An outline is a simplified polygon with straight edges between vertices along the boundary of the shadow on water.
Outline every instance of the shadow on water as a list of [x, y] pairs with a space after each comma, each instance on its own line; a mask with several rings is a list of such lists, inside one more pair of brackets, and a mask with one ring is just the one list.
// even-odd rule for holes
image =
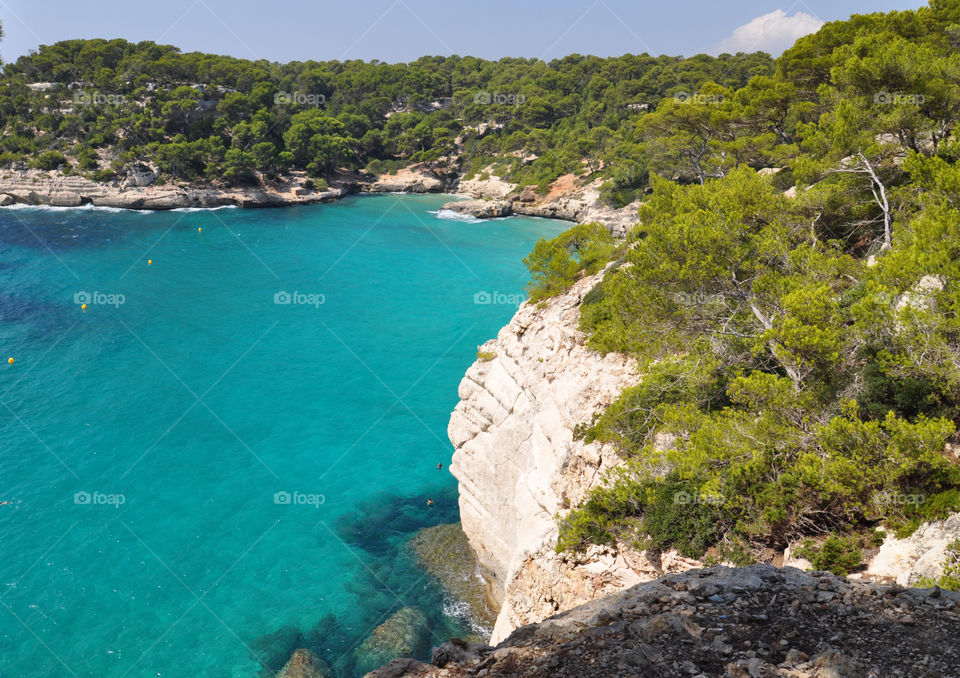
[[[338, 534], [365, 564], [346, 586], [358, 601], [356, 607], [328, 614], [309, 630], [288, 625], [253, 640], [250, 645], [264, 668], [263, 676], [279, 671], [295, 649], [304, 648], [314, 652], [327, 666], [331, 677], [348, 678], [359, 676], [399, 655], [428, 659], [432, 648], [455, 636], [470, 634], [469, 626], [444, 613], [445, 594], [435, 580], [424, 571], [406, 545], [420, 529], [459, 520], [456, 488], [451, 486], [411, 496], [382, 495], [360, 505], [356, 512], [341, 517], [336, 526]], [[369, 640], [374, 629], [378, 629], [375, 643]], [[433, 506], [427, 506], [427, 499], [433, 499]]]
[[73, 209], [62, 211], [47, 209], [31, 210], [0, 210], [0, 246], [57, 251], [96, 247], [104, 245], [129, 235], [129, 221], [116, 219], [104, 219], [102, 212], [90, 209]]
[[7, 329], [18, 327], [23, 329], [31, 340], [35, 340], [41, 345], [49, 343], [52, 337], [57, 338], [70, 327], [76, 319], [76, 307], [72, 305], [60, 304], [39, 300], [30, 296], [24, 296], [21, 289], [20, 294], [12, 294], [0, 290], [0, 328]]
[[[397, 550], [410, 536], [422, 528], [450, 522], [457, 522], [459, 518], [456, 487], [452, 486], [408, 497], [382, 496], [360, 504], [357, 512], [342, 516], [337, 523], [337, 531], [343, 540], [353, 547], [360, 548], [373, 555], [383, 555]], [[432, 506], [426, 505], [429, 499], [435, 500]]]

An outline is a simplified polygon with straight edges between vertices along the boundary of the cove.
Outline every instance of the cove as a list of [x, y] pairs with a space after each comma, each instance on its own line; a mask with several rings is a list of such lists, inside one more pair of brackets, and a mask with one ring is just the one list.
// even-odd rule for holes
[[339, 676], [357, 675], [356, 648], [388, 615], [411, 605], [422, 611], [439, 645], [448, 635], [469, 633], [469, 622], [414, 562], [404, 545], [421, 527], [457, 521], [456, 483], [446, 470], [452, 450], [445, 432], [462, 374], [476, 357], [476, 346], [494, 335], [512, 316], [527, 276], [521, 261], [537, 239], [563, 231], [563, 222], [524, 218], [483, 221], [449, 218], [438, 209], [450, 196], [387, 195], [354, 197], [328, 205], [257, 210], [227, 209], [145, 213], [120, 210], [35, 208], [0, 209], [0, 503], [0, 604], [0, 676], [262, 676], [280, 668], [293, 647], [311, 646]]

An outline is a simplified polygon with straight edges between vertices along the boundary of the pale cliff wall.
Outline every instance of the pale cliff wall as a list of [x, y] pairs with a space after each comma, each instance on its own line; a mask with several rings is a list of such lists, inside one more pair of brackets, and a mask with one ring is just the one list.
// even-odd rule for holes
[[585, 335], [577, 329], [581, 299], [598, 282], [600, 275], [582, 279], [568, 292], [542, 305], [524, 303], [509, 324], [479, 349], [496, 357], [473, 364], [459, 386], [460, 401], [451, 417], [448, 433], [456, 449], [451, 469], [459, 482], [462, 527], [504, 603], [493, 637], [499, 640], [518, 624], [537, 620], [605, 593], [640, 581], [631, 568], [614, 556], [598, 552], [577, 561], [550, 555], [556, 542], [555, 514], [577, 503], [599, 482], [602, 472], [619, 462], [613, 450], [573, 439], [574, 427], [588, 421], [626, 387], [639, 381], [634, 361], [618, 354], [602, 355], [585, 347]]

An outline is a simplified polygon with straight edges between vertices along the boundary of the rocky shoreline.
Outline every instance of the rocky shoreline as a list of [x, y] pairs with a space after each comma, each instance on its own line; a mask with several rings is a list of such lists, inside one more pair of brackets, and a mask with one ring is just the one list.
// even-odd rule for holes
[[99, 183], [80, 175], [30, 169], [0, 170], [0, 207], [15, 205], [69, 207], [91, 206], [138, 210], [159, 210], [230, 207], [254, 208], [320, 204], [334, 201], [355, 193], [449, 193], [468, 198], [447, 203], [443, 208], [478, 218], [494, 218], [515, 215], [533, 216], [577, 222], [600, 221], [618, 236], [624, 236], [635, 221], [636, 203], [617, 210], [600, 203], [598, 186], [575, 187], [561, 177], [556, 183], [558, 188], [542, 196], [493, 176], [483, 179], [461, 179], [455, 166], [419, 164], [377, 176], [361, 172], [342, 170], [330, 178], [328, 188], [318, 189], [304, 172], [293, 172], [275, 180], [262, 180], [258, 186], [226, 187], [209, 184], [163, 183], [154, 168], [143, 165], [131, 169], [124, 178]]
[[597, 198], [591, 199], [586, 193], [571, 197], [566, 196], [550, 200], [525, 201], [521, 199], [492, 199], [476, 198], [473, 193], [461, 193], [473, 199], [453, 201], [446, 203], [442, 208], [480, 219], [509, 217], [515, 215], [530, 216], [562, 220], [578, 223], [598, 222], [604, 224], [616, 237], [623, 237], [635, 223], [638, 204], [634, 203], [619, 209], [603, 206]]
[[556, 180], [545, 195], [540, 195], [534, 186], [519, 187], [493, 175], [483, 179], [461, 180], [457, 185], [457, 192], [471, 199], [453, 201], [443, 205], [444, 209], [481, 219], [505, 217], [515, 215], [542, 217], [580, 223], [598, 222], [604, 224], [614, 236], [623, 238], [637, 221], [638, 201], [619, 208], [609, 207], [600, 198], [600, 183], [599, 179], [580, 187], [574, 175], [565, 175]]
[[97, 182], [82, 176], [35, 170], [4, 170], [0, 175], [0, 206], [19, 205], [67, 207], [95, 206], [137, 210], [166, 210], [182, 208], [212, 208], [229, 206], [248, 208], [319, 204], [334, 201], [353, 193], [410, 192], [417, 193], [440, 192], [451, 189], [450, 181], [442, 175], [424, 169], [410, 168], [378, 177], [356, 172], [341, 172], [331, 179], [329, 188], [317, 189], [304, 172], [294, 172], [274, 181], [263, 181], [260, 185], [247, 187], [221, 187], [211, 184], [188, 184], [158, 183], [156, 172], [152, 168], [141, 166], [121, 180]]

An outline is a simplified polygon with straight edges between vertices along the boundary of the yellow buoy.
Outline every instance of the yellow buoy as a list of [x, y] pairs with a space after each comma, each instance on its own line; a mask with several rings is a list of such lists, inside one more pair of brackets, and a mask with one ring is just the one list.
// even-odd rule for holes
[[202, 227], [198, 227], [198, 232], [202, 232]]
[[148, 259], [148, 265], [152, 265], [152, 259]]
[[84, 310], [88, 309], [87, 308], [87, 303], [86, 305], [85, 303], [81, 305], [81, 309]]
[[13, 357], [9, 357], [11, 358], [8, 358], [8, 363], [10, 364], [14, 364], [15, 361]]

